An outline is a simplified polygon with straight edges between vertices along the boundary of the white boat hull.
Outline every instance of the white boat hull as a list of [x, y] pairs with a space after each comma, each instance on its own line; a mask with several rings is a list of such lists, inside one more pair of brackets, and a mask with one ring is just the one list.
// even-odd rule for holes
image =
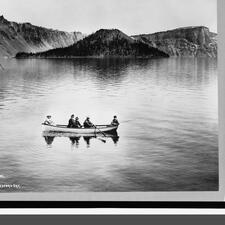
[[43, 131], [48, 132], [58, 132], [80, 134], [95, 134], [109, 132], [115, 132], [117, 130], [118, 126], [106, 125], [96, 125], [97, 128], [67, 128], [67, 126], [63, 125], [48, 125], [42, 124], [43, 130]]

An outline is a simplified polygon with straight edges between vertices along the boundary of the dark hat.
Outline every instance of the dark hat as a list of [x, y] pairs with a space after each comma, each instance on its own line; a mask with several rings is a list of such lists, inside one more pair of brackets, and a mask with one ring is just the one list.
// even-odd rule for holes
[[114, 118], [117, 118], [117, 116], [114, 116]]
[[47, 118], [51, 118], [51, 115], [47, 115]]

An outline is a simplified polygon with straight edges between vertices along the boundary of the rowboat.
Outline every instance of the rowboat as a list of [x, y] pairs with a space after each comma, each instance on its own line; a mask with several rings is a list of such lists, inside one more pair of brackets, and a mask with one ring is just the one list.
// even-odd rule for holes
[[95, 134], [93, 135], [100, 133], [107, 133], [116, 132], [118, 126], [110, 125], [96, 125], [95, 127], [89, 128], [69, 128], [65, 125], [49, 125], [43, 124], [42, 123], [43, 131], [52, 132], [68, 133], [81, 134]]
[[[102, 137], [104, 136], [100, 133], [94, 133], [96, 134], [91, 133], [85, 134], [79, 133], [65, 132], [43, 131], [42, 134], [43, 137], [64, 137], [71, 138], [76, 137], [74, 138], [80, 137], [78, 138], [83, 137], [91, 137], [95, 138], [98, 137]], [[104, 138], [114, 138], [119, 137], [117, 131], [112, 131], [114, 132], [104, 132], [105, 134]]]

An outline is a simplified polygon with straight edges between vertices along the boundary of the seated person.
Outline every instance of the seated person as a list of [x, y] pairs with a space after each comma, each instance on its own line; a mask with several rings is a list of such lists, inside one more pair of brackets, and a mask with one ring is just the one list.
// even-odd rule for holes
[[69, 119], [68, 126], [66, 127], [70, 128], [73, 128], [75, 124], [74, 115], [75, 114], [71, 115], [71, 118]]
[[90, 128], [95, 126], [90, 122], [90, 118], [88, 117], [87, 117], [83, 124], [84, 128]]
[[117, 116], [114, 116], [113, 121], [112, 119], [111, 125], [115, 126], [119, 126], [119, 122], [118, 121]]
[[79, 118], [77, 117], [76, 116], [74, 124], [74, 128], [82, 128], [82, 126], [79, 121]]
[[46, 118], [46, 120], [44, 122], [45, 125], [54, 125], [54, 123], [51, 119], [51, 116], [49, 114]]

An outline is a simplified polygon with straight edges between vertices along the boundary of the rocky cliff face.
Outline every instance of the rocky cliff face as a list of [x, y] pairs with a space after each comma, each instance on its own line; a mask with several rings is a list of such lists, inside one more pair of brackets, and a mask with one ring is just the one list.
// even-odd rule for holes
[[210, 32], [208, 28], [202, 26], [200, 27], [191, 27], [181, 28], [173, 30], [162, 32], [151, 34], [146, 34], [133, 36], [134, 39], [142, 41], [148, 44], [153, 47], [158, 48], [171, 56], [181, 56], [204, 57], [217, 57], [217, 42], [216, 40], [217, 34]]
[[25, 23], [19, 24], [20, 23], [11, 22], [7, 20], [2, 16], [0, 18], [0, 57], [10, 57], [14, 56], [19, 52], [38, 52], [45, 51], [50, 49], [62, 47], [66, 47], [75, 43], [83, 38], [83, 34], [79, 32], [75, 32], [71, 33], [56, 30], [48, 29], [41, 27], [35, 26], [29, 23]]
[[116, 29], [109, 30], [105, 29], [101, 29], [95, 33], [90, 35], [82, 40], [79, 41], [75, 44], [71, 46], [65, 48], [61, 48], [55, 49], [40, 53], [34, 54], [30, 54], [18, 53], [16, 58], [27, 57], [61, 57], [117, 57], [115, 56], [124, 57], [145, 57], [152, 58], [165, 57], [169, 57], [167, 54], [141, 41], [135, 40], [122, 32]]

